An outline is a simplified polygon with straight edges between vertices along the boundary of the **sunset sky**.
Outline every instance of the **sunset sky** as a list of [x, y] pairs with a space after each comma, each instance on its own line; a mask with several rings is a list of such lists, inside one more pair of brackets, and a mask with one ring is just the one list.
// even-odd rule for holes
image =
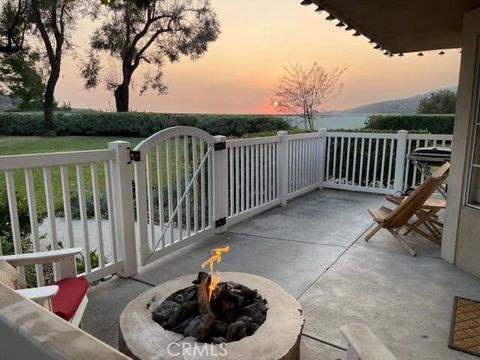
[[[138, 87], [131, 92], [131, 110], [188, 113], [270, 113], [275, 111], [271, 103], [278, 79], [282, 74], [282, 67], [290, 63], [299, 63], [308, 67], [315, 61], [328, 70], [340, 67], [349, 67], [343, 78], [344, 90], [338, 97], [324, 105], [325, 110], [340, 110], [371, 102], [412, 96], [432, 90], [457, 84], [460, 56], [458, 50], [450, 50], [442, 57], [435, 52], [426, 54], [423, 58], [411, 53], [402, 58], [389, 58], [374, 50], [364, 37], [354, 37], [348, 32], [325, 20], [325, 13], [319, 14], [314, 12], [315, 6], [306, 7], [299, 5], [300, 0], [210, 0], [220, 19], [222, 34], [202, 58], [194, 62], [186, 58], [179, 63], [169, 64], [165, 67], [165, 77], [169, 87], [168, 95], [160, 96], [151, 91], [142, 96], [138, 96]], [[65, 61], [61, 80], [57, 89], [57, 98], [61, 101], [69, 101], [73, 107], [107, 110], [114, 110], [114, 96], [101, 85], [93, 91], [85, 91], [79, 73], [79, 61], [69, 57]], [[89, 34], [97, 26], [88, 19], [79, 24], [74, 40], [77, 46], [76, 53], [81, 56], [87, 46]]]

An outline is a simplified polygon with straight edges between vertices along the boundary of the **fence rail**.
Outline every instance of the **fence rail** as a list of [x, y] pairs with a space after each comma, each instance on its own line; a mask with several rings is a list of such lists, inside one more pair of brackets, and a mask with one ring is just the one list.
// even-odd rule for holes
[[[83, 260], [78, 267], [79, 272], [85, 272], [91, 281], [99, 279], [113, 272], [119, 271], [124, 265], [116, 234], [117, 229], [115, 212], [112, 173], [112, 166], [116, 159], [114, 149], [103, 150], [8, 156], [0, 156], [0, 171], [4, 171], [6, 191], [8, 200], [13, 248], [14, 254], [20, 254], [26, 251], [40, 251], [48, 248], [57, 249], [61, 247], [68, 248], [83, 246]], [[37, 265], [34, 272], [36, 284], [40, 286], [45, 284], [45, 277], [52, 277], [41, 265]], [[28, 230], [19, 217], [19, 206], [25, 206], [20, 194], [26, 194], [26, 204], [28, 212]], [[87, 200], [92, 203], [92, 210], [87, 213]], [[53, 267], [53, 278], [57, 279], [57, 270]], [[0, 246], [0, 256], [4, 247]], [[25, 268], [21, 273], [25, 278]], [[26, 242], [25, 233], [29, 234]]]
[[327, 134], [327, 150], [325, 187], [380, 193], [387, 193], [392, 191], [394, 186], [395, 156], [398, 140], [396, 134], [354, 133], [331, 132]]
[[174, 127], [155, 134], [138, 145], [135, 149], [139, 154], [139, 158], [134, 162], [135, 182], [135, 200], [137, 231], [137, 236], [140, 246], [140, 257], [143, 263], [153, 260], [186, 244], [186, 240], [193, 240], [200, 237], [208, 236], [213, 228], [213, 145], [215, 141], [214, 137], [201, 130], [194, 128]]
[[365, 133], [331, 132], [327, 133], [326, 173], [324, 187], [348, 190], [387, 194], [394, 192], [401, 192], [410, 187], [415, 187], [425, 179], [419, 173], [411, 161], [407, 159], [407, 155], [417, 148], [434, 146], [451, 147], [452, 135], [414, 134], [409, 134], [404, 130], [397, 133]]
[[278, 204], [279, 195], [278, 186], [278, 148], [280, 141], [279, 136], [262, 138], [234, 140], [227, 141], [228, 161], [228, 218], [231, 222], [234, 218], [254, 210], [262, 208], [264, 209]]
[[320, 188], [323, 182], [323, 165], [324, 141], [326, 132], [322, 131], [313, 133], [288, 135], [288, 132], [279, 132], [277, 136], [249, 139], [231, 140], [227, 141], [228, 159], [228, 215], [227, 219], [230, 225], [280, 204], [285, 205], [288, 199], [292, 199], [316, 188]]
[[323, 182], [324, 148], [323, 144], [325, 139], [325, 130], [317, 133], [289, 135], [288, 140], [288, 199], [293, 198], [316, 188], [319, 188]]
[[[377, 193], [400, 192], [425, 180], [407, 158], [407, 154], [419, 147], [434, 146], [451, 147], [452, 135], [408, 134], [405, 130], [395, 133], [327, 132], [323, 129], [317, 132], [291, 135], [282, 130], [275, 136], [249, 139], [229, 140], [222, 136], [214, 137], [198, 129], [186, 127], [175, 127], [160, 132], [143, 141], [131, 152], [129, 142], [118, 141], [109, 143], [108, 149], [88, 151], [7, 156], [0, 156], [0, 172], [4, 173], [10, 217], [12, 252], [42, 251], [48, 248], [83, 246], [83, 260], [78, 267], [93, 281], [122, 270], [127, 276], [137, 272], [137, 257], [144, 264], [190, 243], [223, 231], [229, 226], [278, 205], [285, 206], [289, 200], [321, 187]], [[43, 267], [37, 265], [34, 276], [38, 285], [45, 284]], [[28, 209], [22, 213], [22, 192]], [[0, 245], [0, 255], [10, 250]], [[25, 239], [31, 241], [31, 248], [25, 247]]]

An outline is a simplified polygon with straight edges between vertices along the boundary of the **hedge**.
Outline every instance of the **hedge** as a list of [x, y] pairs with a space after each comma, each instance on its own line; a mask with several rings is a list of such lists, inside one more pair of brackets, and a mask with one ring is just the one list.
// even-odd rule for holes
[[[392, 134], [390, 133], [395, 133], [399, 130], [376, 129], [368, 128], [361, 128], [351, 129], [342, 128], [338, 129], [327, 129], [327, 132], [341, 132], [362, 133], [376, 133], [380, 134], [385, 133]], [[410, 130], [411, 133], [420, 134], [430, 134], [432, 133], [426, 130]]]
[[[191, 126], [200, 128], [213, 135], [240, 136], [249, 133], [255, 133], [269, 131], [290, 130], [290, 123], [282, 118], [268, 115], [205, 115], [149, 113], [139, 112], [119, 113], [97, 112], [57, 112], [55, 118], [56, 134], [60, 136], [76, 135], [81, 136], [119, 136], [146, 137], [166, 128], [174, 126]], [[8, 112], [0, 114], [0, 135], [41, 135], [43, 131], [43, 113], [23, 113]]]
[[456, 115], [424, 115], [415, 114], [411, 115], [370, 115], [365, 124], [367, 129], [378, 130], [385, 130], [396, 131], [400, 130], [428, 132], [434, 134], [453, 134], [454, 119]]

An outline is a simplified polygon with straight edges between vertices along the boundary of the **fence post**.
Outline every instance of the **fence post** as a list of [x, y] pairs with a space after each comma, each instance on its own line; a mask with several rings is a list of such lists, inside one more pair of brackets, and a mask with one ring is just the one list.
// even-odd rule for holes
[[395, 173], [393, 190], [394, 194], [398, 194], [403, 192], [404, 181], [405, 169], [407, 145], [407, 136], [408, 132], [405, 130], [401, 130], [397, 132], [397, 144], [395, 166]]
[[287, 204], [289, 173], [288, 145], [288, 131], [280, 131], [276, 133], [280, 138], [278, 160], [277, 164], [278, 164], [279, 190], [279, 196], [282, 208], [283, 206], [284, 208]]
[[[149, 234], [147, 222], [148, 215], [147, 208], [147, 196], [146, 173], [144, 154], [140, 154], [140, 158], [133, 162], [134, 173], [135, 205], [136, 227], [135, 227], [137, 251], [137, 258], [141, 265], [145, 265], [147, 258], [154, 249], [149, 243]], [[153, 243], [155, 243], [154, 234], [151, 234]]]
[[215, 232], [219, 234], [224, 233], [227, 228], [226, 223], [228, 204], [228, 157], [226, 145], [226, 137], [220, 135], [215, 137], [213, 160], [213, 197], [214, 211], [213, 211], [215, 223]]
[[137, 263], [135, 237], [135, 226], [133, 210], [133, 194], [130, 167], [130, 143], [123, 141], [108, 142], [108, 147], [115, 151], [115, 160], [112, 161], [112, 186], [113, 190], [112, 194], [116, 218], [116, 233], [118, 241], [119, 258], [123, 258], [124, 263], [123, 272], [124, 276], [131, 276], [137, 273]]
[[320, 137], [320, 145], [318, 150], [319, 162], [318, 160], [319, 168], [319, 175], [318, 187], [319, 189], [323, 189], [324, 182], [325, 178], [325, 174], [326, 152], [326, 147], [327, 141], [326, 143], [327, 135], [327, 129], [323, 128], [322, 128], [318, 130]]

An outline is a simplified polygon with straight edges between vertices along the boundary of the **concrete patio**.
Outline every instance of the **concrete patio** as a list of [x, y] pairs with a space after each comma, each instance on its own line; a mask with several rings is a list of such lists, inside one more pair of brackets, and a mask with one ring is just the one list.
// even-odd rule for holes
[[84, 330], [113, 346], [118, 346], [118, 319], [123, 308], [141, 292], [178, 276], [198, 272], [200, 263], [209, 255], [209, 250], [215, 246], [229, 244], [231, 249], [219, 266], [219, 270], [256, 273], [275, 281], [301, 302], [306, 320], [302, 342], [302, 359], [331, 360], [344, 358], [346, 343], [339, 331], [341, 325], [360, 322], [369, 326], [399, 359], [475, 359], [475, 357], [447, 348], [453, 297], [457, 295], [480, 300], [480, 279], [466, 273], [440, 259], [439, 247], [413, 236], [410, 241], [417, 249], [417, 257], [411, 258], [391, 235], [382, 231], [367, 244], [360, 237], [372, 224], [367, 208], [385, 204], [383, 196], [328, 190], [313, 192], [291, 202], [284, 208], [276, 208], [230, 228], [227, 233], [180, 250], [144, 268], [133, 279], [116, 278], [89, 289], [89, 303], [83, 322]]

